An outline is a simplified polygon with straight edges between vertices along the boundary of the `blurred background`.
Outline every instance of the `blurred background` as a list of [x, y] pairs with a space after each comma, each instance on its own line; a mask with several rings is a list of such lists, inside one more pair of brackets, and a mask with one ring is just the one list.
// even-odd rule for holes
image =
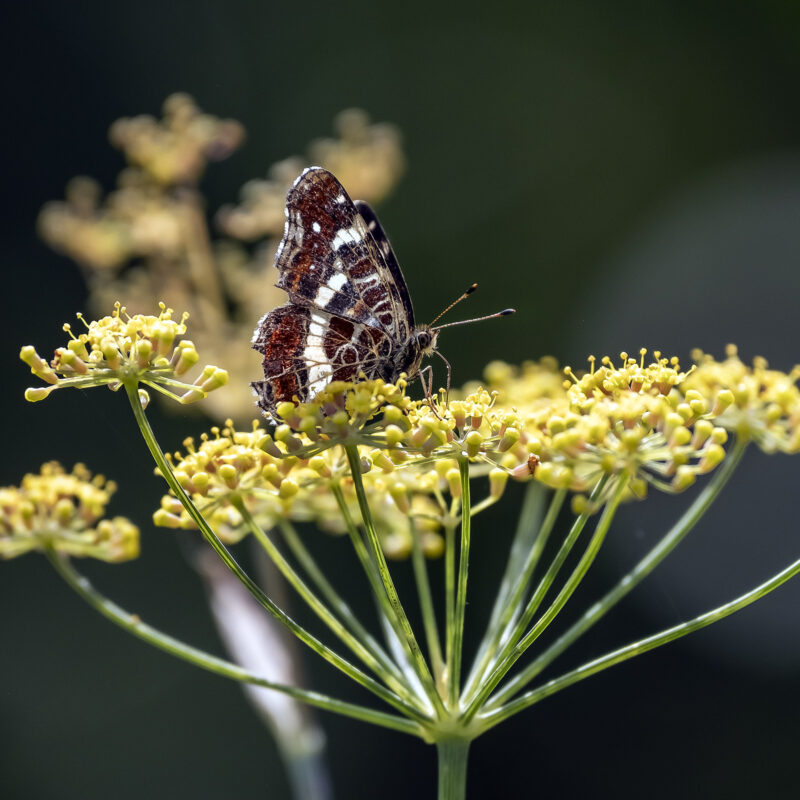
[[[447, 331], [440, 341], [458, 384], [477, 377], [492, 358], [515, 362], [548, 354], [580, 368], [586, 356], [650, 347], [688, 359], [693, 346], [722, 357], [724, 344], [735, 340], [745, 361], [759, 354], [784, 371], [800, 360], [797, 313], [800, 294], [800, 7], [788, 2], [591, 2], [475, 4], [280, 4], [241, 0], [159, 3], [28, 2], [5, 7], [0, 32], [3, 85], [3, 212], [0, 216], [4, 441], [0, 485], [14, 484], [46, 460], [80, 461], [120, 482], [110, 512], [129, 515], [142, 527], [143, 556], [129, 565], [79, 564], [100, 588], [156, 626], [216, 653], [221, 649], [197, 575], [187, 566], [174, 534], [149, 524], [162, 490], [122, 397], [60, 392], [41, 405], [25, 404], [21, 392], [33, 381], [17, 357], [20, 345], [32, 342], [45, 355], [64, 342], [61, 324], [87, 308], [87, 285], [77, 265], [39, 241], [35, 222], [44, 203], [61, 198], [73, 175], [90, 174], [109, 192], [124, 161], [107, 140], [114, 119], [145, 113], [160, 117], [163, 100], [176, 90], [190, 93], [203, 111], [243, 123], [247, 139], [229, 159], [212, 165], [200, 183], [210, 213], [239, 199], [239, 187], [320, 137], [331, 136], [336, 113], [355, 106], [401, 130], [407, 171], [379, 207], [422, 321], [431, 318], [475, 279], [482, 287], [458, 313], [471, 316], [514, 305], [516, 316]], [[0, 793], [5, 798], [288, 797], [288, 783], [275, 746], [235, 685], [155, 652], [98, 617], [60, 581], [42, 557], [31, 556], [0, 565]], [[800, 584], [790, 585], [725, 622], [577, 685], [493, 730], [472, 746], [469, 782], [476, 797], [795, 797], [800, 689]], [[686, 543], [638, 590], [555, 665], [555, 673], [725, 601], [763, 580], [800, 554], [795, 506], [798, 466], [792, 459], [750, 453], [725, 494]], [[337, 798], [433, 797], [436, 754], [417, 740], [321, 713]], [[597, 566], [576, 598], [573, 614], [591, 602], [656, 541], [691, 498], [655, 497], [624, 509]], [[511, 486], [503, 502], [476, 522], [468, 626], [486, 617], [522, 494]], [[203, 417], [152, 408], [153, 423], [166, 450], [209, 426]], [[318, 553], [337, 583], [347, 587], [360, 577], [346, 542], [319, 534]], [[305, 660], [305, 685], [365, 703], [370, 699], [310, 654]], [[256, 314], [244, 335], [216, 345], [234, 361], [244, 359]], [[411, 598], [410, 567], [395, 567], [400, 592]], [[368, 616], [366, 593], [348, 597]]]

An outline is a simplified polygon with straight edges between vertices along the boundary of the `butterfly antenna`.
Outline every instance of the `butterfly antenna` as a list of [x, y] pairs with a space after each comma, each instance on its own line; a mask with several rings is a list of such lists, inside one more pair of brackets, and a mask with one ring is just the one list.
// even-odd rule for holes
[[477, 283], [473, 283], [466, 291], [441, 312], [434, 319], [429, 325], [429, 328], [433, 326], [435, 322], [443, 316], [459, 303], [466, 298], [477, 289], [478, 285]]
[[476, 318], [454, 322], [448, 323], [431, 329], [437, 331], [443, 328], [471, 323], [485, 320], [497, 317], [506, 316], [515, 313], [515, 309], [510, 308], [488, 315]]

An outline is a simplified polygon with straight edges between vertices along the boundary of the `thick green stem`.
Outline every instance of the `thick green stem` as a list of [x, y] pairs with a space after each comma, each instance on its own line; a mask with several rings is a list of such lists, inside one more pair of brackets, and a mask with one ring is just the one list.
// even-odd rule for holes
[[587, 663], [522, 695], [509, 703], [478, 718], [484, 723], [483, 730], [493, 727], [500, 722], [547, 697], [592, 675], [708, 626], [751, 604], [777, 588], [800, 572], [800, 558], [768, 580], [736, 599], [720, 606], [687, 622], [682, 623], [646, 638], [639, 640]]
[[514, 694], [535, 678], [645, 578], [669, 555], [693, 528], [721, 492], [735, 470], [748, 446], [747, 440], [737, 439], [729, 455], [715, 473], [708, 484], [679, 519], [652, 550], [604, 596], [593, 605], [554, 642], [495, 695], [486, 706], [491, 710], [509, 701]]
[[550, 606], [534, 625], [532, 629], [515, 645], [512, 640], [504, 650], [497, 666], [492, 673], [484, 682], [465, 715], [466, 720], [471, 719], [505, 675], [528, 648], [555, 618], [575, 591], [593, 562], [606, 536], [628, 482], [627, 476], [621, 476], [610, 499], [604, 509], [593, 536], [575, 568]]
[[460, 739], [445, 739], [436, 743], [438, 760], [438, 800], [463, 800], [466, 796], [466, 788], [467, 766], [470, 740]]
[[459, 465], [461, 492], [461, 539], [459, 553], [459, 564], [453, 627], [450, 632], [453, 638], [451, 649], [452, 659], [448, 676], [448, 702], [451, 710], [457, 707], [460, 688], [460, 679], [463, 645], [470, 546], [471, 540], [471, 518], [469, 468], [468, 458], [459, 457]]
[[423, 737], [423, 728], [413, 721], [331, 698], [323, 694], [272, 682], [252, 674], [232, 663], [186, 644], [144, 623], [137, 615], [129, 613], [97, 591], [86, 578], [76, 572], [67, 559], [59, 554], [51, 547], [47, 547], [45, 552], [52, 565], [65, 581], [90, 605], [102, 615], [129, 633], [168, 653], [203, 669], [228, 678], [277, 691], [313, 706], [385, 727]]
[[392, 611], [391, 621], [397, 624], [395, 631], [429, 699], [440, 714], [444, 710], [441, 699], [436, 689], [432, 675], [424, 658], [396, 590], [373, 521], [362, 479], [360, 458], [357, 445], [347, 443], [344, 447], [346, 453], [372, 558], [376, 565], [382, 582], [384, 591]]
[[216, 535], [175, 477], [157, 441], [139, 400], [136, 382], [124, 384], [135, 417], [144, 439], [162, 475], [170, 488], [182, 504], [206, 540], [223, 562], [252, 595], [260, 605], [316, 653], [361, 685], [404, 713], [419, 718], [419, 713], [386, 688], [333, 651], [309, 633], [279, 608], [243, 570]]

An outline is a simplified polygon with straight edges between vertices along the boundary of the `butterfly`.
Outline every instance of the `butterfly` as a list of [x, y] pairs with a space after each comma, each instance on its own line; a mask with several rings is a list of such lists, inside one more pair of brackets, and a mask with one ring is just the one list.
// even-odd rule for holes
[[[419, 375], [423, 358], [436, 352], [439, 331], [446, 326], [416, 325], [408, 288], [392, 248], [373, 210], [363, 201], [352, 201], [339, 181], [324, 168], [311, 167], [303, 171], [287, 194], [284, 233], [274, 260], [279, 273], [278, 287], [288, 292], [289, 302], [263, 315], [254, 333], [251, 346], [263, 355], [264, 380], [251, 382], [259, 407], [269, 416], [276, 416], [277, 404], [286, 401], [310, 401], [332, 381], [354, 381], [360, 376], [394, 382], [404, 373], [409, 379]], [[511, 308], [490, 317], [513, 313]], [[459, 300], [476, 288], [474, 284]]]

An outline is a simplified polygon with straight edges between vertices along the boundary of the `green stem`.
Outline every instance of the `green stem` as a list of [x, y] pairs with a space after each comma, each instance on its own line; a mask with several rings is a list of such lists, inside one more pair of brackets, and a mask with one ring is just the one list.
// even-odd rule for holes
[[554, 642], [498, 692], [485, 707], [492, 709], [498, 707], [509, 700], [518, 691], [536, 677], [588, 630], [646, 577], [669, 555], [693, 528], [721, 492], [735, 470], [748, 446], [747, 439], [737, 439], [729, 455], [715, 473], [708, 484], [679, 519], [652, 550], [605, 595], [593, 605]]
[[425, 738], [423, 727], [410, 720], [335, 699], [323, 694], [272, 682], [252, 674], [232, 663], [190, 646], [141, 621], [137, 615], [131, 614], [97, 591], [88, 580], [74, 569], [66, 558], [58, 554], [51, 546], [47, 546], [45, 552], [52, 565], [65, 581], [90, 605], [102, 615], [129, 633], [170, 654], [208, 671], [234, 680], [274, 690], [313, 706], [367, 722]]
[[541, 518], [541, 501], [544, 492], [540, 484], [530, 482], [506, 568], [487, 629], [465, 689], [465, 696], [470, 697], [475, 691], [477, 685], [485, 675], [491, 661], [496, 658], [498, 646], [511, 635], [511, 626], [517, 621], [522, 610], [520, 606], [524, 592], [537, 565], [564, 501], [567, 490], [559, 490], [553, 494], [546, 516], [538, 530], [534, 522]]
[[471, 517], [469, 471], [469, 460], [463, 456], [458, 459], [461, 489], [461, 539], [459, 553], [459, 561], [454, 618], [454, 624], [449, 633], [453, 638], [450, 650], [452, 654], [451, 668], [448, 672], [448, 702], [451, 709], [457, 708], [460, 687], [460, 678], [464, 631], [471, 531]]
[[[473, 685], [471, 694], [467, 695], [467, 702], [473, 714], [477, 708], [474, 704], [475, 696], [484, 689], [487, 678], [487, 673], [494, 674], [500, 664], [504, 663], [510, 656], [516, 644], [523, 635], [581, 534], [589, 517], [589, 513], [583, 513], [576, 518], [555, 556], [542, 577], [522, 613], [510, 632], [504, 631], [505, 636], [499, 654], [495, 651], [490, 653], [491, 660], [481, 673], [480, 680]], [[596, 499], [604, 489], [608, 479], [605, 475], [593, 490], [591, 499]], [[554, 517], [552, 523], [556, 522]]]
[[161, 473], [171, 490], [180, 501], [207, 541], [223, 562], [259, 603], [275, 618], [315, 652], [349, 677], [399, 710], [412, 716], [419, 717], [419, 713], [386, 688], [333, 651], [309, 633], [278, 607], [242, 569], [208, 524], [175, 477], [155, 437], [138, 397], [137, 384], [133, 382], [124, 384], [135, 417], [144, 439]]
[[[471, 719], [512, 666], [547, 627], [558, 614], [575, 591], [593, 562], [606, 536], [628, 482], [627, 476], [621, 476], [610, 499], [606, 504], [593, 536], [575, 568], [550, 606], [534, 625], [532, 629], [516, 644], [511, 641], [502, 654], [497, 666], [486, 680], [465, 715], [466, 720]], [[528, 617], [527, 610], [523, 618]]]
[[489, 644], [488, 639], [496, 627], [501, 614], [508, 603], [508, 599], [521, 574], [525, 560], [536, 550], [539, 557], [544, 544], [539, 542], [542, 535], [542, 528], [540, 524], [544, 516], [544, 503], [547, 491], [543, 484], [532, 480], [527, 483], [522, 508], [510, 550], [505, 569], [493, 607], [489, 623], [479, 650], [479, 657], [483, 656], [483, 651]]
[[346, 453], [370, 550], [370, 554], [378, 570], [383, 586], [383, 593], [388, 599], [392, 614], [389, 619], [398, 626], [395, 631], [429, 698], [440, 714], [444, 709], [427, 664], [422, 654], [391, 577], [372, 517], [362, 479], [360, 458], [357, 446], [353, 444], [345, 444], [344, 448]]
[[348, 509], [340, 484], [334, 481], [331, 485], [331, 490], [337, 502], [354, 548], [375, 595], [379, 598], [385, 594], [382, 589], [382, 583], [376, 567], [365, 545], [360, 532]]
[[438, 771], [438, 800], [464, 800], [466, 793], [467, 764], [470, 740], [458, 739], [445, 739], [437, 743]]
[[527, 692], [511, 702], [481, 717], [485, 730], [543, 699], [577, 682], [608, 668], [706, 627], [753, 603], [777, 588], [800, 572], [800, 558], [768, 580], [741, 596], [687, 622], [682, 623], [646, 638], [632, 643], [589, 662], [533, 690]]
[[408, 692], [403, 684], [396, 685], [391, 674], [387, 675], [384, 666], [363, 643], [348, 630], [330, 610], [309, 588], [288, 562], [266, 533], [252, 516], [242, 500], [233, 502], [251, 532], [287, 581], [320, 619], [324, 622], [333, 633], [379, 677], [392, 684], [391, 688], [401, 697]]
[[455, 530], [453, 524], [445, 524], [445, 598], [446, 626], [445, 635], [446, 681], [450, 682], [450, 677], [452, 673], [453, 655], [453, 637], [452, 632], [455, 627]]
[[428, 704], [424, 699], [424, 692], [416, 671], [410, 664], [407, 655], [407, 650], [403, 649], [400, 638], [396, 632], [399, 626], [394, 615], [394, 611], [385, 592], [381, 578], [374, 560], [367, 549], [362, 536], [348, 508], [340, 485], [334, 481], [330, 486], [338, 505], [355, 551], [370, 584], [377, 607], [380, 623], [393, 654], [397, 660], [405, 682], [410, 687], [418, 688], [419, 693], [423, 696], [420, 707], [423, 711]]
[[417, 587], [420, 606], [426, 636], [426, 640], [435, 678], [441, 696], [444, 666], [440, 642], [426, 560], [421, 548], [419, 532], [412, 517], [410, 521], [412, 540], [412, 564]]
[[283, 537], [293, 554], [330, 605], [350, 629], [364, 644], [380, 663], [382, 667], [394, 677], [399, 685], [392, 687], [400, 694], [399, 687], [406, 689], [402, 674], [382, 647], [357, 618], [351, 608], [327, 579], [308, 550], [303, 543], [293, 525], [287, 520], [280, 520], [278, 524]]

